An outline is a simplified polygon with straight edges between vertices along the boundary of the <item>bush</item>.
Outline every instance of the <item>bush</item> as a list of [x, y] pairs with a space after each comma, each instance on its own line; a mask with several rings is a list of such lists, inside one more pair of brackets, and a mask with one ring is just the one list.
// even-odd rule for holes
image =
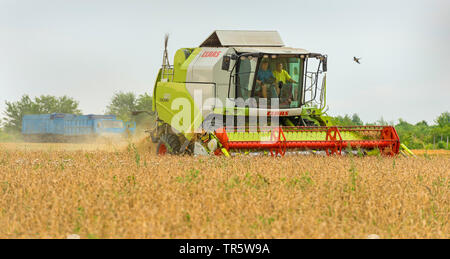
[[0, 142], [6, 142], [21, 141], [22, 139], [22, 138], [21, 134], [17, 133], [10, 133], [5, 131], [1, 129], [0, 130]]

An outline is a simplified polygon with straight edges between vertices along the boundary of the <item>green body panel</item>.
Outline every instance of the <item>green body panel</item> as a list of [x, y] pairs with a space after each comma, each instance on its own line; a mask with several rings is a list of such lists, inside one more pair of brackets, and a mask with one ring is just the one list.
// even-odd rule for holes
[[[201, 51], [201, 48], [182, 48], [177, 51], [174, 58], [174, 65], [173, 69], [169, 69], [164, 72], [167, 73], [173, 73], [173, 78], [172, 78], [166, 76], [163, 78], [169, 81], [184, 83], [187, 81], [187, 72], [190, 64]], [[160, 69], [158, 73], [153, 92], [153, 102], [152, 107], [153, 111], [156, 111], [156, 105], [158, 97], [157, 94], [157, 89], [158, 83], [160, 83], [163, 77], [162, 69]], [[186, 55], [185, 50], [190, 54], [186, 60]]]
[[[187, 80], [187, 72], [190, 64], [201, 51], [200, 47], [195, 49], [193, 48], [182, 48], [184, 49], [179, 49], [176, 53], [174, 59], [174, 82], [186, 82]], [[189, 55], [190, 56], [186, 57], [188, 53]]]
[[[186, 83], [164, 82], [158, 82], [155, 89], [155, 107], [158, 114], [158, 118], [171, 126], [180, 133], [184, 134], [186, 138], [191, 139], [193, 131], [199, 128], [203, 120], [202, 114], [199, 111], [186, 87]], [[180, 105], [185, 105], [182, 107], [176, 107]], [[189, 121], [184, 121], [186, 117]]]
[[[184, 48], [177, 51], [174, 58], [174, 68], [166, 70], [164, 74], [169, 73], [167, 74], [173, 73], [173, 78], [165, 76], [164, 78], [168, 82], [162, 82], [163, 76], [162, 70], [160, 68], [154, 88], [152, 109], [158, 113], [158, 119], [170, 125], [177, 131], [183, 134], [186, 138], [191, 139], [194, 130], [199, 128], [203, 120], [203, 118], [186, 87], [187, 75], [188, 70], [191, 63], [201, 51], [201, 48]], [[180, 104], [186, 105], [189, 109], [177, 108]], [[190, 118], [187, 122], [182, 120], [185, 118]]]
[[159, 69], [156, 81], [155, 80], [155, 84], [153, 90], [153, 96], [152, 107], [152, 111], [155, 112], [156, 110], [156, 95], [157, 83], [161, 81], [161, 77], [162, 69]]
[[314, 107], [303, 106], [301, 116], [302, 118], [307, 120], [312, 121], [318, 126], [331, 126], [331, 122], [330, 117], [325, 114], [322, 109]]

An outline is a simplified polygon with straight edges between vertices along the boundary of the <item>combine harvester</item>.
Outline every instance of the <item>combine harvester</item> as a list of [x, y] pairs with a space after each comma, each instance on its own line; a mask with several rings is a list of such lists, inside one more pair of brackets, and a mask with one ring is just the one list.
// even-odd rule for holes
[[[277, 31], [215, 31], [198, 48], [182, 48], [176, 52], [173, 65], [170, 65], [167, 52], [168, 37], [166, 36], [162, 67], [159, 71], [153, 92], [153, 111], [157, 116], [156, 125], [150, 132], [152, 141], [157, 143], [157, 153], [161, 155], [168, 154], [187, 154], [202, 155], [211, 154], [228, 156], [239, 154], [266, 154], [274, 156], [282, 156], [290, 154], [320, 153], [330, 155], [338, 155], [349, 152], [366, 151], [377, 149], [382, 155], [393, 156], [401, 152], [401, 144], [395, 128], [391, 126], [363, 126], [345, 127], [332, 125], [331, 118], [326, 115], [326, 86], [327, 56], [298, 48], [285, 47]], [[404, 146], [405, 154], [409, 152]]]
[[26, 142], [77, 142], [92, 141], [101, 138], [122, 138], [134, 134], [136, 126], [136, 122], [125, 122], [117, 119], [115, 115], [80, 115], [57, 113], [52, 114], [25, 115], [22, 120], [22, 134]]

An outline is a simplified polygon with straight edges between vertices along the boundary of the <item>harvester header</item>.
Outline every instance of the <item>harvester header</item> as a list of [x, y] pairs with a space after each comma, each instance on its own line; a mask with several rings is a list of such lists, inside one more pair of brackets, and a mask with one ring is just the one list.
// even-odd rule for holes
[[312, 52], [299, 48], [286, 47], [277, 31], [222, 31], [214, 31], [199, 47], [178, 49], [171, 66], [169, 62], [166, 37], [162, 66], [155, 83], [153, 97], [153, 110], [157, 115], [156, 125], [151, 132], [152, 140], [158, 144], [157, 150], [159, 154], [205, 154], [227, 155], [253, 153], [281, 156], [286, 154], [323, 153], [330, 155], [343, 153], [358, 149], [363, 151], [375, 149], [386, 155], [395, 155], [399, 153], [400, 142], [395, 129], [389, 126], [373, 126], [343, 127], [332, 125], [331, 119], [326, 113], [326, 87], [327, 55]]

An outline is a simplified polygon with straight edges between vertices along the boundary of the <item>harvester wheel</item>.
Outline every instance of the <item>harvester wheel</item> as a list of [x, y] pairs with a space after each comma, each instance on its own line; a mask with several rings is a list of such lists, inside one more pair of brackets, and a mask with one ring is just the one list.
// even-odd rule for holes
[[149, 129], [150, 130], [145, 130], [145, 132], [149, 134], [149, 139], [150, 139], [152, 143], [157, 143], [159, 142], [159, 138], [157, 133], [158, 133], [156, 128], [151, 130]]
[[160, 155], [173, 154], [177, 154], [179, 151], [181, 146], [179, 140], [177, 136], [173, 134], [165, 134], [160, 137], [157, 148], [157, 154]]
[[150, 136], [152, 143], [158, 143], [159, 139], [159, 138], [153, 135]]

